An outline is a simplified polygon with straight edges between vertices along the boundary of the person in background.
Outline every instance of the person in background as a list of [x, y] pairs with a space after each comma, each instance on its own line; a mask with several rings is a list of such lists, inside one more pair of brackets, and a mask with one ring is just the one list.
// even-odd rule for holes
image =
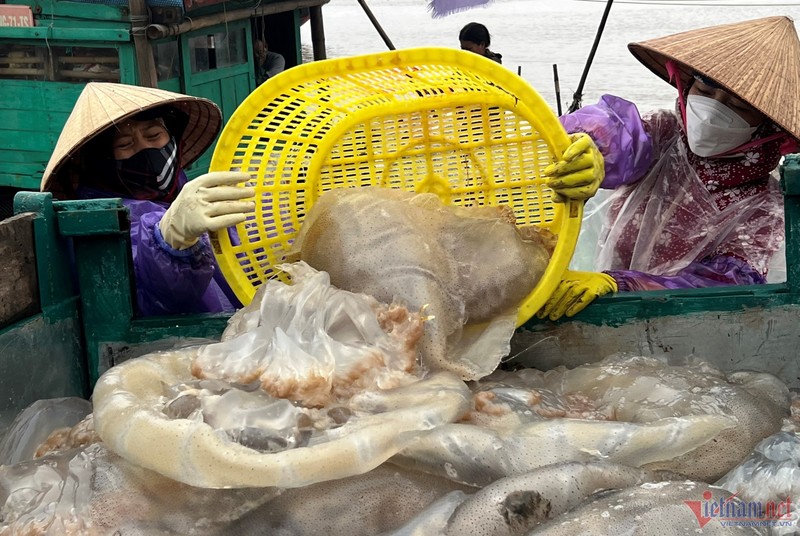
[[79, 97], [62, 131], [42, 179], [40, 189], [62, 199], [82, 199], [120, 197], [130, 213], [130, 232], [139, 314], [150, 315], [232, 311], [240, 305], [219, 273], [207, 234], [243, 222], [254, 209], [254, 189], [235, 185], [251, 180], [248, 174], [233, 172], [208, 173], [188, 182], [183, 169], [197, 159], [213, 142], [222, 125], [222, 114], [212, 101], [156, 89], [112, 83], [88, 83]]
[[[575, 315], [598, 296], [611, 292], [764, 284], [770, 258], [784, 243], [783, 201], [775, 171], [783, 155], [797, 151], [800, 134], [800, 113], [794, 103], [800, 102], [800, 72], [797, 68], [800, 46], [793, 21], [787, 17], [772, 17], [690, 31], [628, 46], [638, 60], [678, 90], [675, 110], [662, 110], [641, 116], [633, 103], [607, 94], [599, 102], [560, 118], [567, 131], [589, 133], [603, 155], [605, 177], [601, 187], [615, 190], [609, 199], [608, 220], [601, 233], [597, 266], [602, 272], [569, 272], [537, 316], [554, 320]], [[548, 171], [557, 182], [558, 164]]]
[[254, 54], [257, 85], [260, 85], [270, 78], [281, 72], [285, 69], [285, 58], [280, 54], [269, 50], [267, 40], [257, 39], [254, 42]]
[[492, 52], [489, 48], [491, 41], [490, 35], [488, 29], [482, 24], [475, 22], [470, 22], [463, 27], [459, 34], [460, 46], [462, 50], [467, 50], [488, 58], [498, 63], [502, 64], [502, 55], [498, 53]]

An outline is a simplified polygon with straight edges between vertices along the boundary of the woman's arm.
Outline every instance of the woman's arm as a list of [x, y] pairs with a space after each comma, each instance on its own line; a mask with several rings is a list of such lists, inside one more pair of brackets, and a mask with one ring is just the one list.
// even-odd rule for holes
[[734, 285], [749, 285], [766, 283], [765, 277], [747, 263], [735, 257], [722, 255], [717, 255], [692, 263], [673, 276], [659, 276], [631, 270], [620, 270], [606, 271], [605, 273], [612, 276], [617, 283], [619, 291], [635, 291], [692, 288], [701, 288]]
[[127, 203], [131, 211], [131, 235], [133, 259], [139, 313], [147, 316], [152, 315], [211, 312], [220, 312], [212, 306], [210, 311], [205, 295], [208, 291], [216, 266], [210, 245], [206, 236], [190, 248], [183, 250], [175, 250], [167, 244], [161, 235], [158, 224], [165, 211], [161, 205], [146, 201], [134, 201]]
[[629, 101], [609, 95], [604, 95], [597, 104], [586, 106], [570, 114], [559, 117], [568, 133], [584, 132], [590, 135], [602, 154], [605, 162], [605, 176], [601, 188], [613, 188], [635, 182], [643, 176], [653, 163], [653, 143], [635, 105]]

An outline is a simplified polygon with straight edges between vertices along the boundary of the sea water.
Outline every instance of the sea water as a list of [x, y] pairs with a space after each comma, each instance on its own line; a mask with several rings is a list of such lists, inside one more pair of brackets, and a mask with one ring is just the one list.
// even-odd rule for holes
[[[365, 0], [368, 6], [396, 49], [423, 46], [459, 47], [458, 32], [466, 23], [474, 21], [486, 25], [491, 35], [491, 50], [503, 54], [503, 66], [521, 74], [553, 108], [557, 110], [553, 65], [557, 65], [562, 109], [567, 110], [577, 89], [607, 4], [606, 0], [494, 0], [487, 5], [440, 18], [432, 18], [427, 0]], [[769, 16], [786, 15], [800, 22], [800, 0], [615, 0], [612, 5], [582, 92], [582, 104], [594, 103], [602, 94], [611, 93], [634, 101], [641, 111], [673, 106], [676, 91], [640, 64], [628, 51], [627, 44], [697, 28]], [[332, 0], [322, 8], [327, 56], [331, 58], [385, 51], [389, 49], [357, 0]], [[312, 58], [310, 24], [304, 24], [302, 35], [304, 54]]]

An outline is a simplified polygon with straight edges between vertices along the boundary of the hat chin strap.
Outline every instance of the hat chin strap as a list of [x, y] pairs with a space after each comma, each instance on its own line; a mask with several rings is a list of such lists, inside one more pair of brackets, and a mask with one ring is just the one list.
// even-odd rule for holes
[[685, 129], [686, 121], [686, 111], [683, 87], [683, 84], [676, 64], [671, 60], [667, 60], [665, 64], [666, 69], [669, 76], [669, 81], [674, 82], [678, 91], [678, 97], [679, 105], [684, 127]]

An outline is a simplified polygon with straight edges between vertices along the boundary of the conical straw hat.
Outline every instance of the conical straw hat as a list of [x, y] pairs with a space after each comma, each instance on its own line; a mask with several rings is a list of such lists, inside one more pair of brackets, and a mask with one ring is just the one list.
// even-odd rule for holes
[[668, 60], [673, 60], [680, 72], [685, 88], [694, 74], [702, 74], [760, 111], [796, 138], [800, 139], [800, 43], [793, 21], [788, 17], [776, 16], [694, 30], [628, 45], [629, 50], [641, 62], [664, 80], [670, 81], [665, 65]]
[[43, 176], [40, 191], [49, 191], [60, 167], [87, 142], [108, 127], [140, 112], [164, 105], [170, 105], [188, 115], [188, 123], [182, 135], [182, 150], [181, 167], [185, 167], [198, 158], [212, 143], [221, 127], [222, 117], [219, 108], [210, 100], [170, 92], [158, 89], [114, 83], [103, 83], [91, 82], [85, 86], [63, 128]]

